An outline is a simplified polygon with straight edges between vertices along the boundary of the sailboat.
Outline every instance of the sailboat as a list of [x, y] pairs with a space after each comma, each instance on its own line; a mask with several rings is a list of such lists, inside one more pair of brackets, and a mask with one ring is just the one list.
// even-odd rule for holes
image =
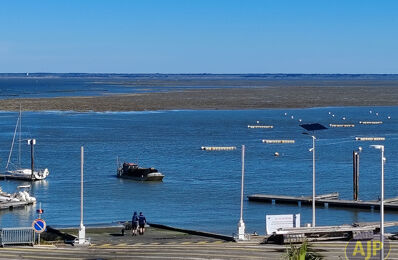
[[[0, 174], [0, 178], [24, 180], [27, 181], [31, 181], [42, 180], [46, 178], [49, 174], [49, 170], [47, 168], [43, 169], [34, 170], [34, 146], [36, 143], [36, 139], [28, 139], [28, 143], [31, 147], [31, 169], [21, 167], [21, 145], [22, 141], [21, 136], [21, 123], [22, 119], [21, 114], [22, 116], [21, 110], [20, 110], [15, 129], [10, 151], [6, 167], [6, 171], [4, 174]], [[16, 136], [19, 128], [19, 143], [18, 164], [14, 165], [11, 161], [15, 141]]]

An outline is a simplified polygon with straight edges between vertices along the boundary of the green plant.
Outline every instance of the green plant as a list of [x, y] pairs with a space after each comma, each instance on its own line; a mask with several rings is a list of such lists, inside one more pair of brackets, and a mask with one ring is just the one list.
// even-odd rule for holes
[[323, 258], [318, 254], [312, 250], [308, 242], [304, 241], [300, 246], [297, 246], [292, 244], [291, 243], [289, 247], [287, 247], [286, 252], [283, 257], [283, 259], [290, 260], [318, 260]]

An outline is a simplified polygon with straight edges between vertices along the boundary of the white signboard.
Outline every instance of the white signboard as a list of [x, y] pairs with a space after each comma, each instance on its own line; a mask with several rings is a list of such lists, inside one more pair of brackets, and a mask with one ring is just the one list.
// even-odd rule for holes
[[270, 235], [271, 234], [279, 229], [283, 228], [287, 228], [300, 227], [300, 214], [288, 214], [284, 215], [266, 215], [266, 233]]

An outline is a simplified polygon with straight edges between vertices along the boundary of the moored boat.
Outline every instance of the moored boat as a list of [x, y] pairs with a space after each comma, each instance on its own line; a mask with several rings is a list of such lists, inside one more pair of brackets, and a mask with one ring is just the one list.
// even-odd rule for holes
[[152, 167], [150, 168], [143, 168], [138, 166], [138, 164], [125, 162], [121, 165], [118, 166], [117, 173], [117, 177], [131, 179], [139, 181], [162, 181], [164, 176], [162, 173], [158, 172], [158, 170]]
[[20, 180], [31, 181], [42, 180], [46, 178], [49, 174], [49, 170], [47, 168], [33, 171], [33, 175], [31, 169], [26, 169], [20, 168], [22, 169], [10, 170], [9, 170], [4, 173], [0, 174], [0, 179], [11, 179]]
[[[22, 143], [21, 134], [21, 126], [22, 116], [20, 111], [17, 121], [16, 125], [9, 155], [6, 167], [6, 171], [4, 173], [0, 173], [0, 179], [12, 179], [28, 181], [33, 181], [42, 180], [46, 178], [49, 174], [49, 170], [47, 168], [43, 169], [39, 169], [35, 170], [34, 167], [34, 146], [36, 143], [36, 139], [28, 139], [28, 143], [31, 147], [31, 165], [30, 169], [21, 167], [21, 141]], [[18, 160], [17, 164], [13, 164], [11, 161], [14, 145], [18, 128], [19, 130], [19, 143]]]
[[29, 191], [30, 191], [30, 185], [22, 185], [17, 187], [18, 191], [14, 193], [9, 193], [2, 191], [1, 186], [0, 189], [0, 209], [10, 207], [16, 206], [33, 204], [36, 202], [36, 198], [32, 196], [31, 195]]

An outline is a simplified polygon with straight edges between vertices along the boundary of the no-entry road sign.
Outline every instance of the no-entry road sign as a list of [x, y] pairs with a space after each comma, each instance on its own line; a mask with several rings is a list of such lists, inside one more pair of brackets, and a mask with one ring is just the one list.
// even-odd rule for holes
[[46, 227], [46, 222], [42, 219], [35, 219], [32, 224], [32, 226], [35, 232], [37, 233], [41, 233], [45, 231]]

